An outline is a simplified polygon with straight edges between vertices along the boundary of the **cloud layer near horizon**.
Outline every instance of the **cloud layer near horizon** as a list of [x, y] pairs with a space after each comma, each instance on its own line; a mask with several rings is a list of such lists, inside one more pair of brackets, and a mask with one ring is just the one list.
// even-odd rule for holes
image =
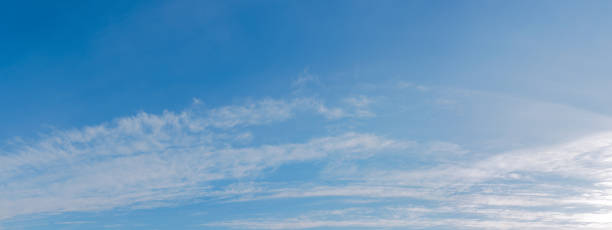
[[[352, 208], [316, 211], [293, 217], [277, 219], [269, 218], [231, 221], [205, 224], [205, 226], [222, 226], [246, 229], [300, 229], [324, 227], [329, 228], [341, 227], [354, 228], [360, 227], [373, 228], [443, 228], [450, 227], [456, 229], [608, 229], [612, 224], [612, 177], [610, 171], [612, 167], [612, 133], [602, 133], [563, 144], [542, 148], [507, 152], [474, 162], [455, 165], [441, 165], [425, 170], [388, 170], [380, 169], [371, 174], [364, 176], [362, 181], [351, 185], [271, 190], [271, 194], [261, 195], [261, 199], [329, 196], [336, 197], [357, 197], [374, 202], [394, 200], [393, 204], [385, 203], [378, 205], [356, 205]], [[405, 200], [421, 200], [420, 205]]]
[[[195, 106], [183, 111], [158, 114], [141, 113], [102, 124], [74, 130], [59, 130], [32, 141], [15, 141], [2, 150], [0, 159], [0, 222], [17, 217], [71, 212], [102, 211], [118, 208], [144, 209], [192, 203], [199, 198], [206, 198], [210, 202], [236, 202], [244, 203], [277, 199], [294, 200], [329, 198], [328, 205], [321, 205], [296, 215], [273, 213], [264, 218], [252, 218], [202, 223], [201, 228], [280, 229], [330, 228], [393, 228], [516, 229], [605, 229], [612, 225], [612, 172], [612, 133], [605, 132], [580, 138], [573, 138], [560, 144], [511, 150], [495, 154], [474, 153], [457, 144], [441, 141], [415, 141], [399, 139], [370, 132], [358, 132], [347, 130], [324, 136], [312, 136], [298, 141], [267, 143], [253, 142], [254, 135], [249, 128], [272, 126], [309, 114], [328, 120], [376, 117], [379, 111], [369, 109], [374, 100], [364, 96], [344, 98], [335, 108], [313, 98], [299, 98], [288, 100], [265, 99], [245, 104], [206, 109]], [[303, 181], [266, 181], [277, 170], [299, 163], [312, 164], [310, 178]]]

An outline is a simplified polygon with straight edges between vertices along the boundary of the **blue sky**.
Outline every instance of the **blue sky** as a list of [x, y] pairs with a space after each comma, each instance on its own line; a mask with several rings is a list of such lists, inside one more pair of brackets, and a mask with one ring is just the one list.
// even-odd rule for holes
[[0, 192], [0, 230], [95, 229], [541, 229], [609, 229], [612, 225], [612, 96], [611, 59], [612, 3], [603, 1], [109, 1], [3, 2], [0, 8]]

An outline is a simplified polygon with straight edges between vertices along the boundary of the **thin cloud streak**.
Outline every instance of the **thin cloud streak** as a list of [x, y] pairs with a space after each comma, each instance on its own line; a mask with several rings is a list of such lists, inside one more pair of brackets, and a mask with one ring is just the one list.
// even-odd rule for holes
[[371, 134], [347, 133], [336, 136], [315, 138], [303, 143], [257, 146], [236, 148], [226, 144], [235, 142], [244, 134], [235, 132], [232, 127], [264, 124], [289, 119], [296, 112], [310, 110], [328, 117], [326, 111], [321, 111], [322, 103], [309, 99], [297, 99], [290, 102], [266, 99], [246, 106], [228, 106], [202, 112], [189, 110], [178, 113], [168, 112], [158, 115], [143, 113], [130, 117], [118, 119], [110, 123], [76, 130], [55, 132], [34, 143], [17, 143], [11, 151], [3, 153], [0, 157], [2, 189], [0, 193], [1, 198], [0, 219], [5, 219], [20, 215], [77, 211], [107, 210], [118, 207], [152, 208], [195, 198], [208, 196], [221, 197], [215, 190], [220, 189], [208, 185], [209, 181], [259, 177], [263, 170], [277, 167], [288, 162], [303, 161], [339, 156], [343, 158], [364, 158], [381, 151], [404, 148], [405, 144]]
[[[512, 151], [492, 156], [475, 162], [436, 166], [430, 169], [406, 171], [396, 170], [387, 171], [379, 170], [365, 176], [358, 182], [334, 186], [314, 186], [291, 189], [260, 189], [271, 193], [253, 197], [249, 199], [261, 199], [327, 197], [369, 198], [377, 200], [362, 207], [365, 212], [375, 214], [364, 216], [338, 215], [330, 220], [329, 216], [309, 215], [292, 218], [241, 220], [205, 224], [211, 226], [257, 229], [301, 229], [321, 227], [365, 227], [370, 228], [423, 227], [440, 226], [470, 229], [605, 229], [612, 225], [612, 177], [609, 169], [612, 165], [612, 133], [601, 133], [554, 146]], [[424, 201], [429, 201], [429, 205], [416, 208], [406, 208], [405, 198]], [[394, 201], [398, 206], [384, 206], [385, 201]], [[456, 216], [468, 216], [472, 218], [463, 219]]]

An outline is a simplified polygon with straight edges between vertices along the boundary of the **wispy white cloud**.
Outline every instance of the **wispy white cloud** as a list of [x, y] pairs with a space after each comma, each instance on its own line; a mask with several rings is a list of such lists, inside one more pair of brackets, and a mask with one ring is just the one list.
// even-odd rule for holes
[[375, 116], [375, 113], [371, 111], [370, 106], [370, 105], [374, 103], [373, 99], [363, 95], [359, 95], [359, 96], [344, 98], [344, 102], [350, 105], [354, 108], [354, 114], [359, 117], [371, 117]]
[[160, 115], [141, 113], [131, 117], [122, 118], [106, 124], [67, 131], [57, 131], [31, 143], [20, 142], [0, 155], [0, 203], [0, 220], [20, 215], [42, 213], [60, 213], [70, 211], [102, 210], [120, 207], [151, 208], [203, 196], [221, 196], [208, 182], [212, 181], [242, 178], [257, 178], [264, 169], [277, 167], [288, 162], [303, 161], [332, 157], [353, 158], [363, 158], [384, 150], [403, 147], [402, 143], [371, 134], [349, 133], [336, 136], [313, 138], [309, 142], [234, 148], [231, 143], [244, 138], [244, 132], [233, 132], [232, 127], [256, 125], [289, 119], [296, 112], [309, 110], [327, 117], [327, 112], [318, 111], [324, 104], [310, 99], [297, 99], [289, 102], [267, 99], [243, 106], [228, 106], [204, 111], [188, 110], [179, 113], [165, 112]]
[[609, 214], [569, 214], [563, 211], [540, 211], [518, 210], [499, 208], [472, 207], [468, 206], [460, 207], [440, 207], [436, 208], [420, 207], [406, 207], [384, 206], [371, 208], [354, 208], [342, 210], [330, 210], [307, 213], [296, 217], [284, 218], [266, 218], [226, 221], [206, 223], [202, 226], [220, 227], [219, 226], [241, 229], [299, 229], [322, 228], [371, 228], [375, 229], [386, 228], [421, 228], [438, 227], [458, 229], [595, 229], [609, 229]]
[[[330, 120], [373, 116], [371, 109], [378, 101], [366, 96], [355, 96], [341, 100], [339, 105], [332, 106], [312, 98], [285, 100], [265, 99], [244, 104], [205, 109], [203, 103], [194, 103], [194, 107], [181, 112], [166, 112], [159, 114], [141, 113], [99, 125], [73, 130], [52, 132], [36, 141], [16, 141], [1, 151], [0, 159], [0, 220], [22, 215], [79, 211], [106, 210], [116, 208], [151, 208], [178, 204], [202, 197], [225, 202], [249, 202], [257, 200], [312, 198], [331, 198], [354, 207], [343, 210], [321, 210], [292, 217], [273, 217], [208, 223], [204, 225], [260, 229], [297, 229], [323, 227], [340, 227], [395, 228], [440, 226], [470, 229], [604, 229], [612, 224], [612, 134], [603, 133], [550, 146], [513, 150], [494, 155], [473, 152], [460, 145], [443, 141], [401, 141], [370, 133], [348, 132], [332, 135], [315, 136], [290, 143], [253, 144], [254, 134], [247, 128], [287, 121], [302, 113], [316, 114]], [[327, 182], [262, 182], [258, 181], [285, 164], [324, 161], [327, 165], [313, 170]], [[408, 200], [427, 204], [417, 207]], [[576, 111], [560, 106], [562, 111]], [[222, 185], [210, 182], [223, 181]]]
[[[313, 212], [292, 218], [282, 218], [276, 219], [270, 218], [220, 222], [203, 224], [203, 226], [224, 227], [243, 229], [299, 229], [322, 228], [397, 228], [401, 229], [408, 228], [451, 227], [455, 229], [605, 229], [603, 225], [596, 223], [565, 222], [561, 224], [551, 221], [551, 217], [557, 220], [569, 220], [573, 218], [558, 212], [550, 211], [525, 213], [505, 210], [471, 209], [464, 210], [462, 214], [481, 215], [480, 217], [464, 218], [457, 218], [455, 209], [414, 207], [406, 208], [382, 207], [380, 208], [358, 208]], [[482, 215], [490, 215], [488, 219], [482, 219]], [[448, 217], [444, 218], [435, 217], [436, 215]]]
[[[265, 193], [250, 199], [296, 198], [309, 197], [359, 197], [379, 200], [361, 205], [363, 215], [344, 213], [337, 216], [308, 214], [292, 218], [271, 218], [242, 220], [212, 223], [205, 225], [258, 229], [301, 229], [321, 227], [347, 227], [389, 228], [442, 226], [463, 229], [606, 229], [612, 227], [612, 159], [612, 133], [603, 133], [552, 146], [512, 151], [476, 160], [442, 164], [423, 170], [376, 170], [367, 175], [360, 181], [334, 186], [315, 186], [295, 188], [265, 189]], [[405, 198], [427, 201], [428, 205], [416, 207], [411, 203], [405, 203]], [[383, 201], [393, 201], [397, 205], [389, 206]]]

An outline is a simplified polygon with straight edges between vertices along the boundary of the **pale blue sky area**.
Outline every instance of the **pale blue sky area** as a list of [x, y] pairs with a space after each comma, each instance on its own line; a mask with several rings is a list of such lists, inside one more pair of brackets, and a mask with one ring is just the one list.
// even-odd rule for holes
[[612, 225], [612, 82], [611, 74], [612, 2], [601, 1], [354, 1], [0, 1], [0, 226], [0, 230], [97, 229], [485, 229], [610, 229]]

